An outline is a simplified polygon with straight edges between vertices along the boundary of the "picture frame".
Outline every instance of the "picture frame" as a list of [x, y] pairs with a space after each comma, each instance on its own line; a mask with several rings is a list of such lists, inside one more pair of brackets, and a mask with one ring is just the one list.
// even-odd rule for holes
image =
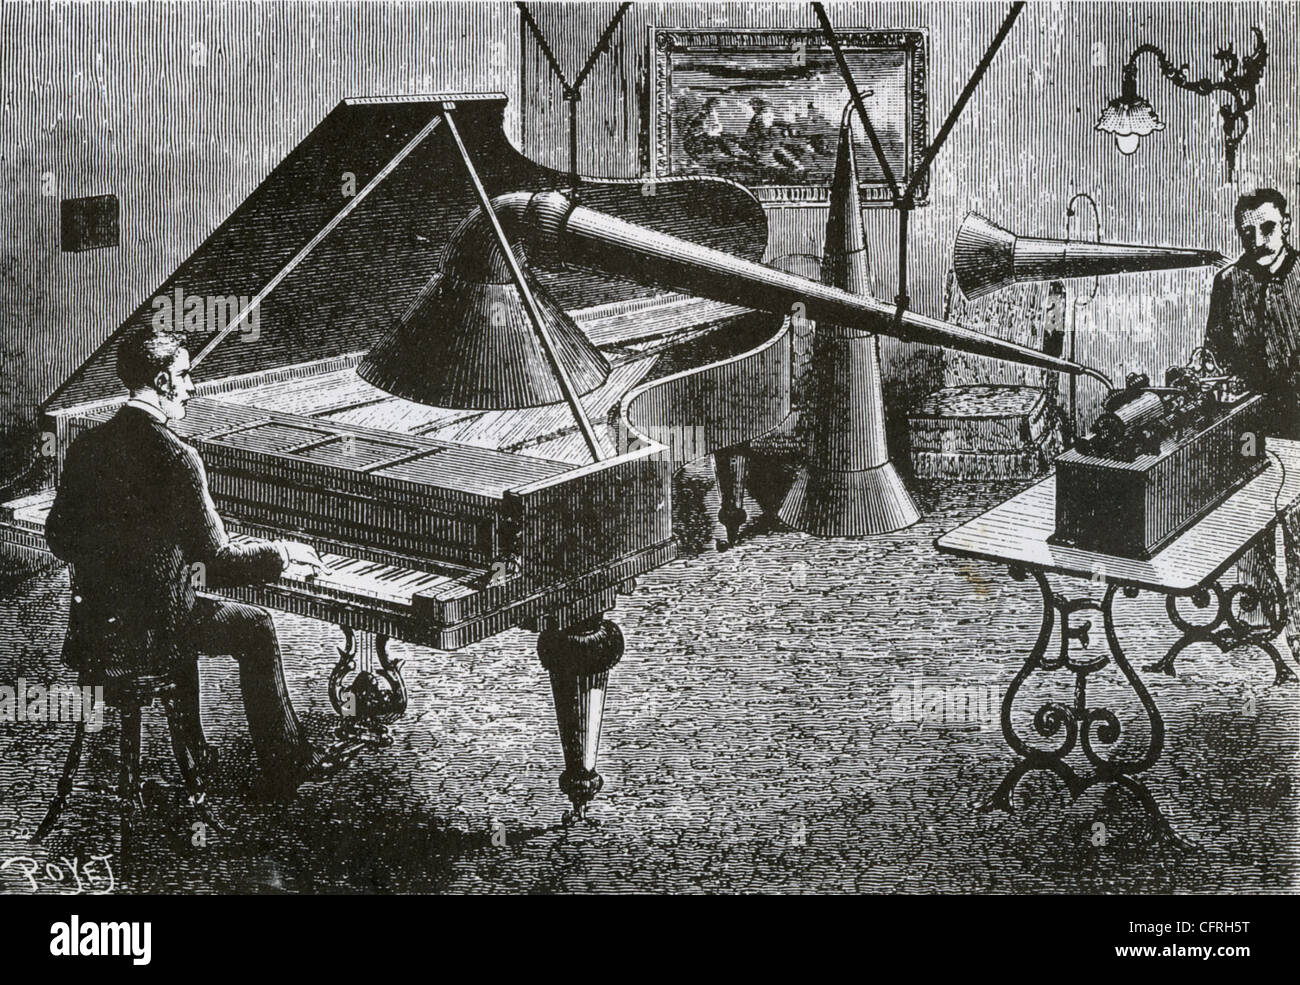
[[[825, 205], [829, 200], [842, 112], [850, 97], [833, 51], [821, 29], [692, 29], [650, 27], [650, 73], [648, 127], [648, 178], [698, 174], [730, 178], [750, 188], [761, 202], [773, 207]], [[928, 34], [922, 29], [873, 30], [848, 28], [836, 35], [898, 185], [905, 188], [920, 161], [928, 139]], [[893, 204], [890, 186], [855, 112], [853, 130], [862, 205], [888, 207]], [[927, 204], [928, 178], [917, 187], [914, 205]]]

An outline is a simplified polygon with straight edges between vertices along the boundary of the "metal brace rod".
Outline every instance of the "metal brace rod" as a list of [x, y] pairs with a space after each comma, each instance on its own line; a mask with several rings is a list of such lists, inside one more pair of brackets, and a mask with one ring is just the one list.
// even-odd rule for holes
[[516, 287], [524, 300], [531, 324], [556, 379], [595, 461], [602, 461], [606, 456], [582, 405], [577, 391], [560, 361], [552, 339], [546, 329], [540, 308], [527, 282], [509, 241], [492, 206], [490, 199], [454, 121], [452, 106], [444, 107], [443, 116], [470, 178], [481, 208], [491, 225]]

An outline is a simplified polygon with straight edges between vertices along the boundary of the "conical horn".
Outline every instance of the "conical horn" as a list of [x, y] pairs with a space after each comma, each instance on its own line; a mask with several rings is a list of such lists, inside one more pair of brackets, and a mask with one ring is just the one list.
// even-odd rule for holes
[[[357, 366], [360, 378], [393, 395], [433, 406], [482, 410], [529, 407], [555, 403], [565, 399], [532, 325], [523, 297], [511, 278], [500, 249], [489, 236], [490, 229], [475, 212], [452, 236], [444, 253], [443, 273], [431, 280], [389, 334]], [[524, 275], [536, 301], [559, 362], [579, 394], [586, 394], [605, 382], [611, 367], [572, 319], [524, 267]]]
[[[521, 244], [560, 261], [618, 273], [641, 283], [784, 315], [796, 310], [809, 319], [922, 344], [936, 345], [1054, 371], [1093, 376], [1109, 387], [1110, 381], [1096, 369], [964, 327], [943, 322], [877, 300], [797, 276], [584, 207], [555, 192], [510, 192], [491, 200], [494, 215], [511, 232], [517, 254]], [[444, 250], [442, 279], [432, 283], [394, 331], [370, 352], [357, 372], [375, 386], [411, 400], [437, 405], [480, 409], [548, 403], [560, 398], [532, 335], [526, 337], [518, 296], [506, 282], [506, 263], [483, 213], [477, 210], [464, 221]], [[556, 345], [557, 359], [579, 394], [588, 392], [607, 378], [610, 366], [572, 321], [524, 271]]]
[[[779, 512], [780, 519], [795, 528], [822, 537], [858, 537], [894, 531], [914, 524], [921, 516], [888, 455], [882, 385], [876, 334], [825, 320], [816, 325], [810, 373], [809, 398], [802, 413], [810, 441], [806, 461], [800, 466]], [[841, 129], [828, 213], [822, 269], [822, 283], [858, 295], [870, 295], [872, 286], [861, 216], [850, 122], [847, 107]]]
[[960, 227], [953, 246], [952, 266], [959, 287], [968, 300], [974, 300], [1016, 283], [1044, 281], [1062, 278], [1105, 276], [1114, 274], [1223, 264], [1227, 258], [1216, 251], [1141, 245], [1129, 245], [1018, 236], [973, 212], [967, 215]]
[[618, 272], [644, 283], [759, 310], [786, 313], [796, 310], [816, 322], [825, 321], [910, 342], [941, 346], [1054, 371], [1093, 376], [1109, 386], [1111, 382], [1098, 370], [967, 328], [906, 311], [899, 317], [896, 306], [787, 273], [577, 205], [558, 192], [518, 193], [502, 195], [492, 201], [495, 212], [535, 248], [567, 262]]

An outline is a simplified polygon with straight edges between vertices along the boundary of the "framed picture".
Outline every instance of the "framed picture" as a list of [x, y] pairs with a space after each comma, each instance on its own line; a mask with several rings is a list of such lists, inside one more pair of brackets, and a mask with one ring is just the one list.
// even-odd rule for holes
[[[734, 29], [706, 30], [650, 28], [649, 176], [714, 175], [731, 179], [749, 187], [762, 202], [790, 206], [825, 204], [828, 200], [842, 116], [851, 94], [821, 30]], [[836, 31], [843, 53], [894, 176], [901, 188], [911, 179], [927, 141], [928, 38], [923, 30], [852, 30]], [[862, 204], [887, 206], [892, 203], [886, 176], [854, 112], [853, 130]], [[928, 180], [917, 189], [916, 204], [925, 204]]]

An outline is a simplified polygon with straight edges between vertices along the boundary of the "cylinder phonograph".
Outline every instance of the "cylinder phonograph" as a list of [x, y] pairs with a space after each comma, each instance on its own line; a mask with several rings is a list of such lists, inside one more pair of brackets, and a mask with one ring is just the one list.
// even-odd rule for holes
[[[1150, 558], [1267, 466], [1258, 417], [1262, 398], [1242, 391], [1213, 364], [1212, 356], [1200, 349], [1190, 363], [1167, 370], [1162, 386], [1153, 386], [1147, 373], [1129, 373], [1124, 387], [1110, 390], [1091, 429], [1055, 460], [1056, 530], [1051, 543], [1125, 557]], [[1225, 258], [1217, 251], [1020, 237], [971, 212], [960, 227], [953, 249], [953, 269], [959, 285], [968, 298], [979, 298], [1016, 283], [1224, 264]]]
[[1056, 531], [1050, 542], [1123, 557], [1150, 558], [1268, 466], [1264, 435], [1260, 432], [1262, 396], [1242, 391], [1234, 380], [1218, 372], [1208, 357], [1190, 363], [1167, 370], [1163, 386], [1154, 387], [1146, 374], [1130, 374], [1123, 389], [1110, 393], [1092, 428], [1056, 459]]

